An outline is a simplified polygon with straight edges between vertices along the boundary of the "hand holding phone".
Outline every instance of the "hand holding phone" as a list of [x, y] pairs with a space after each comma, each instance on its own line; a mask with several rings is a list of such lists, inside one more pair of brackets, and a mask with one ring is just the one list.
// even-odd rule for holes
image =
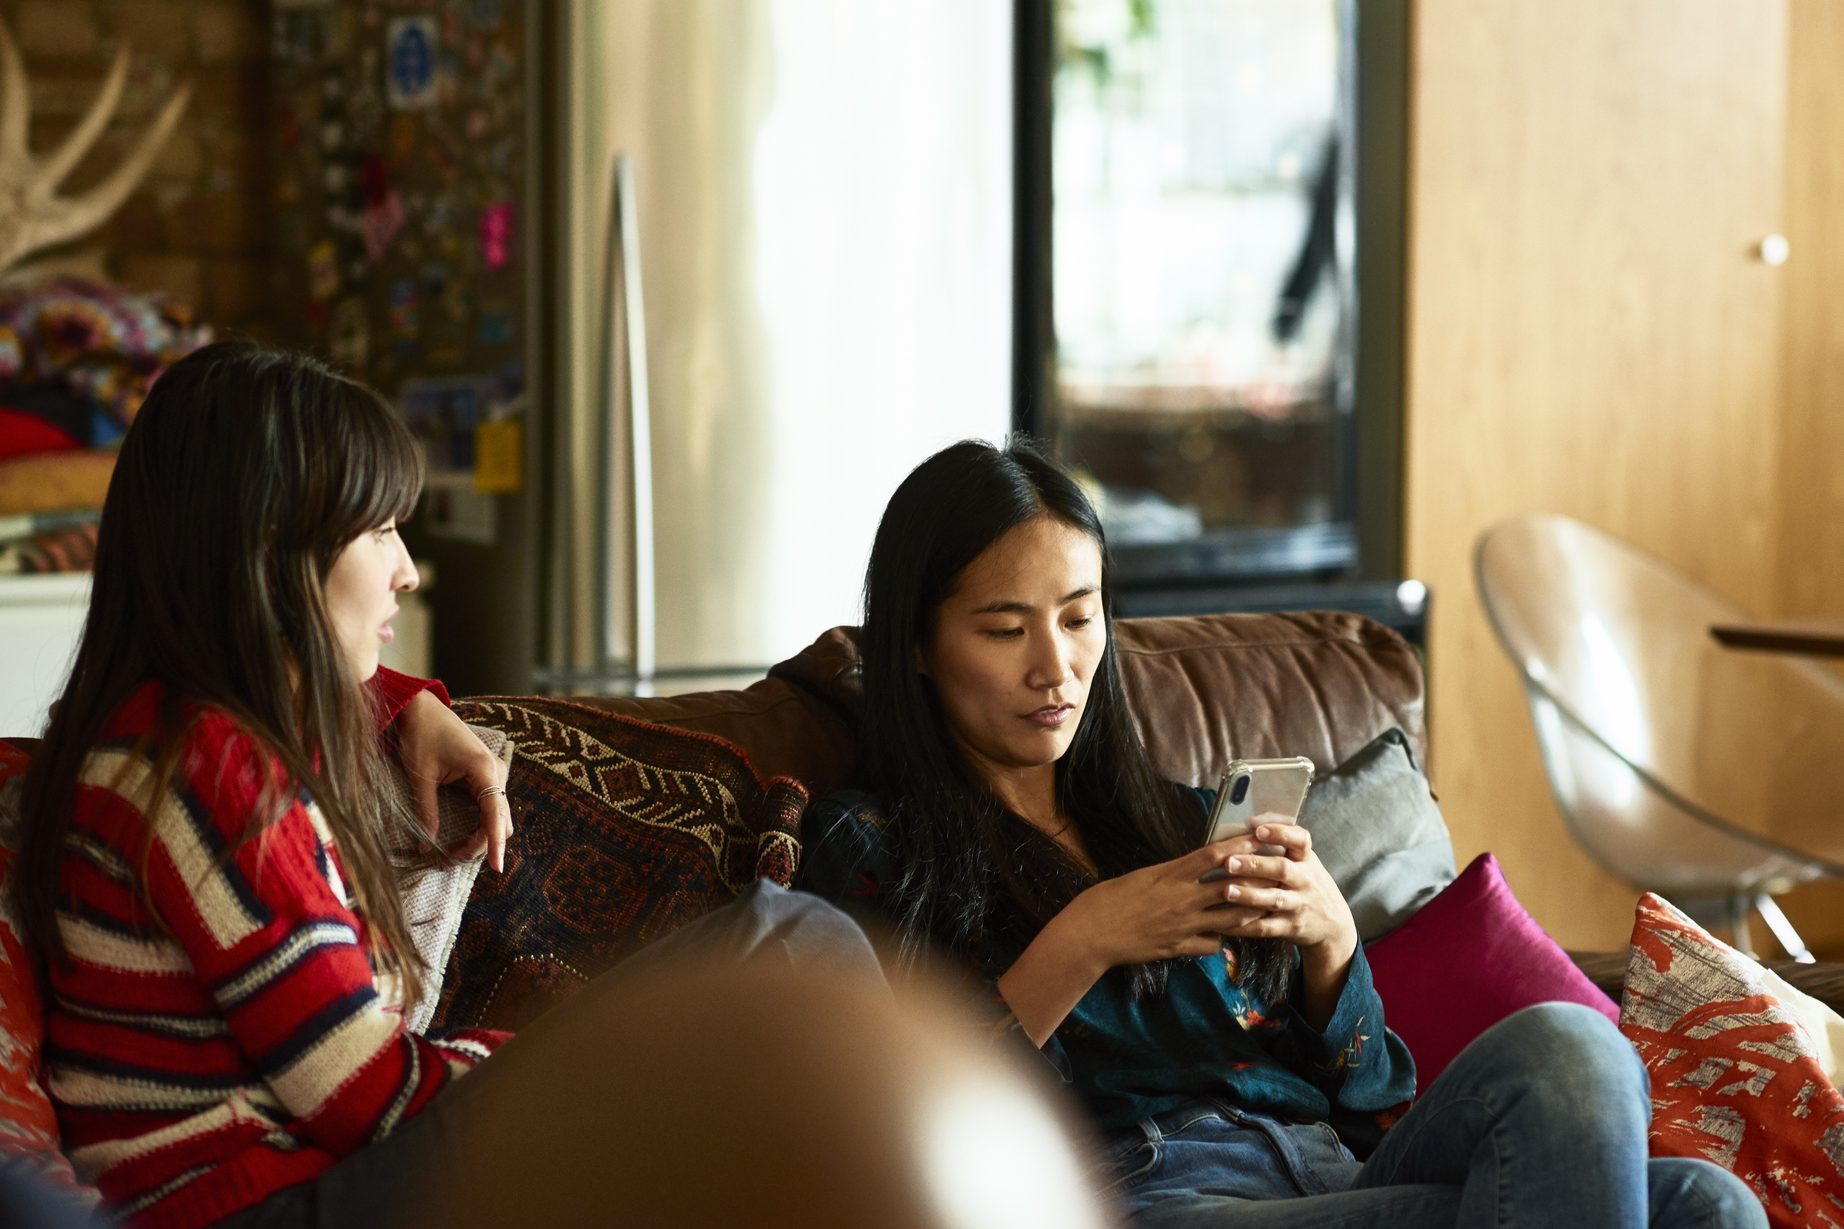
[[[1206, 830], [1206, 843], [1213, 843], [1249, 830], [1253, 820], [1260, 816], [1277, 815], [1290, 821], [1298, 819], [1316, 767], [1306, 756], [1232, 761], [1220, 779], [1215, 803]], [[1214, 873], [1205, 879], [1225, 877], [1220, 873]], [[1273, 853], [1273, 848], [1265, 847], [1260, 852]]]

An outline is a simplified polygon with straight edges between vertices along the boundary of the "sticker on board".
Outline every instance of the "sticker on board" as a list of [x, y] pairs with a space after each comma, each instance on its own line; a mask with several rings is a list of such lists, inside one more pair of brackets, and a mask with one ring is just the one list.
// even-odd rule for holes
[[387, 53], [386, 57], [387, 97], [390, 107], [400, 110], [421, 109], [431, 106], [434, 100], [437, 74], [437, 23], [434, 17], [392, 17], [387, 27]]
[[523, 489], [523, 466], [522, 419], [516, 415], [480, 422], [475, 431], [474, 491], [487, 494], [505, 494], [516, 493]]
[[511, 313], [503, 307], [482, 307], [477, 325], [477, 333], [479, 342], [490, 345], [502, 345], [508, 343], [512, 336], [512, 320]]
[[513, 208], [510, 202], [501, 201], [489, 204], [482, 212], [480, 223], [480, 246], [482, 263], [486, 269], [501, 269], [509, 262], [513, 235]]
[[388, 318], [390, 328], [394, 336], [393, 345], [399, 352], [420, 348], [406, 343], [413, 343], [419, 338], [421, 331], [421, 302], [415, 285], [410, 279], [399, 279], [390, 289]]
[[367, 207], [362, 216], [361, 231], [368, 257], [374, 264], [382, 261], [392, 242], [402, 228], [406, 214], [401, 197], [393, 190], [387, 189], [382, 201]]
[[317, 302], [324, 302], [334, 297], [340, 289], [340, 275], [336, 245], [331, 240], [324, 240], [311, 247], [307, 253], [308, 287], [310, 298]]
[[367, 366], [370, 356], [370, 330], [366, 307], [361, 299], [343, 299], [332, 307], [329, 323], [328, 352], [336, 368], [353, 373], [362, 372]]

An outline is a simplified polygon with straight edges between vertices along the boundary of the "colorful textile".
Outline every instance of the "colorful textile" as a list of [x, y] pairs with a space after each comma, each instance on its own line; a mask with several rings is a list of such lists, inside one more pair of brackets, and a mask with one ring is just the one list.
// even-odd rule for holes
[[98, 537], [98, 525], [88, 525], [44, 530], [24, 539], [0, 544], [0, 575], [70, 572], [87, 572], [93, 567]]
[[[1221, 1098], [1246, 1111], [1297, 1123], [1329, 1122], [1355, 1151], [1367, 1154], [1413, 1094], [1413, 1066], [1401, 1041], [1383, 1025], [1383, 1004], [1372, 987], [1370, 969], [1359, 949], [1333, 1015], [1324, 1030], [1314, 1029], [1286, 998], [1269, 1003], [1238, 986], [1223, 953], [1173, 963], [1165, 995], [1144, 1001], [1133, 998], [1127, 971], [1114, 968], [1097, 981], [1040, 1049], [1104, 1130], [1130, 1127], [1200, 1098]], [[894, 921], [886, 891], [901, 875], [901, 853], [874, 797], [845, 791], [818, 801], [805, 819], [810, 849], [797, 886], [829, 898], [871, 930], [888, 931]], [[969, 959], [999, 1011], [1004, 1010], [995, 982], [1021, 952], [993, 938]]]
[[94, 1199], [94, 1188], [82, 1188], [62, 1151], [55, 1111], [40, 1077], [46, 1020], [35, 962], [28, 953], [22, 925], [12, 900], [12, 874], [19, 841], [18, 793], [34, 742], [30, 740], [0, 740], [0, 1161], [16, 1156], [28, 1158], [49, 1184], [69, 1190], [85, 1189]]
[[761, 877], [788, 884], [799, 862], [798, 820], [808, 798], [802, 785], [786, 777], [760, 782], [743, 751], [721, 738], [667, 727], [560, 700], [462, 700], [454, 708], [468, 723], [502, 730], [518, 748], [507, 783], [515, 827], [501, 875], [482, 874], [464, 914], [435, 1017], [435, 1024], [517, 1028], [632, 951], [729, 901]]
[[1523, 1008], [1547, 1001], [1579, 1002], [1617, 1022], [1618, 1008], [1574, 963], [1525, 910], [1510, 889], [1495, 858], [1489, 853], [1478, 856], [1449, 886], [1394, 931], [1367, 945], [1372, 972], [1393, 1026], [1415, 1057], [1418, 1092], [1424, 1091], [1468, 1043], [1492, 1025]]
[[[351, 909], [334, 846], [319, 809], [305, 792], [284, 798], [286, 811], [254, 837], [249, 828], [266, 774], [281, 769], [232, 719], [217, 710], [195, 709], [176, 771], [180, 787], [155, 816], [142, 813], [152, 759], [137, 742], [154, 729], [162, 686], [149, 682], [111, 720], [84, 766], [61, 871], [59, 922], [68, 957], [50, 968], [49, 1085], [71, 1159], [137, 1225], [194, 1225], [216, 1220], [315, 1175], [422, 1110], [446, 1084], [491, 1052], [504, 1035], [482, 1031], [427, 1039], [404, 1030], [395, 982], [378, 982], [366, 954], [366, 925]], [[385, 673], [372, 689], [382, 720], [390, 720], [421, 683]]]
[[1652, 1155], [1704, 1157], [1736, 1173], [1764, 1203], [1770, 1223], [1784, 1229], [1837, 1229], [1844, 1224], [1844, 1098], [1819, 1066], [1814, 1044], [1794, 1012], [1773, 996], [1757, 963], [1717, 940], [1663, 899], [1647, 892], [1637, 905], [1620, 1028], [1636, 1047], [1650, 1072], [1654, 1110], [1650, 1135]]
[[212, 340], [210, 327], [197, 323], [192, 310], [161, 294], [136, 292], [79, 278], [51, 278], [0, 294], [0, 385], [35, 385], [61, 388], [80, 395], [104, 409], [124, 428], [132, 419], [151, 384], [162, 369]]

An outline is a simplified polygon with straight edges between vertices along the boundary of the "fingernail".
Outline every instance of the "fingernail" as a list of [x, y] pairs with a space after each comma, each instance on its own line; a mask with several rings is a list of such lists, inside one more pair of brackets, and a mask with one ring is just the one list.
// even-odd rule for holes
[[1242, 858], [1233, 856], [1228, 861], [1228, 868], [1233, 871], [1241, 869], [1242, 863]]
[[1241, 895], [1241, 888], [1238, 886], [1230, 886], [1227, 890], [1226, 895], [1228, 899], [1238, 899]]
[[1272, 832], [1270, 828], [1263, 826], [1256, 831], [1259, 838], [1266, 839], [1271, 838]]

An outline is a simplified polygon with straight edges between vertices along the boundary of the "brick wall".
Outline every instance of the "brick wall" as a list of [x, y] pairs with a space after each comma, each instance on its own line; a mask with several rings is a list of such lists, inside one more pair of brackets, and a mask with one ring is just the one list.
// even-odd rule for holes
[[107, 275], [130, 288], [163, 290], [192, 306], [223, 335], [238, 334], [266, 340], [297, 341], [302, 326], [276, 262], [276, 243], [266, 219], [271, 210], [273, 105], [268, 54], [269, 5], [262, 0], [0, 0], [0, 13], [13, 31], [31, 81], [32, 149], [41, 155], [66, 135], [93, 99], [117, 47], [127, 46], [131, 59], [128, 81], [113, 121], [64, 186], [75, 191], [107, 174], [180, 80], [193, 83], [191, 104], [141, 186], [107, 224], [78, 246], [101, 248]]

